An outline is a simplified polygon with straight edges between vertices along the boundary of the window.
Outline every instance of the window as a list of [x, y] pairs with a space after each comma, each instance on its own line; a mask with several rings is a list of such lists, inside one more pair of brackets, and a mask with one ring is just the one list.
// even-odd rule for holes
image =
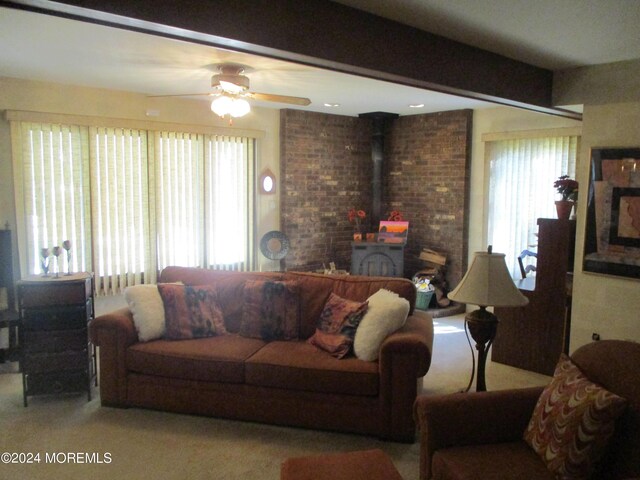
[[[22, 231], [26, 242], [26, 273], [40, 273], [40, 250], [70, 240], [72, 245], [71, 271], [91, 270], [96, 274], [96, 291], [100, 294], [116, 293], [129, 285], [155, 282], [157, 272], [168, 265], [247, 270], [254, 268], [253, 239], [254, 139], [246, 137], [226, 137], [193, 133], [178, 133], [119, 128], [70, 126], [12, 121], [14, 166], [20, 172], [16, 195], [19, 222], [24, 218]], [[60, 259], [61, 269], [66, 267], [66, 257]]]
[[541, 217], [556, 218], [554, 202], [556, 195], [553, 183], [561, 175], [575, 176], [578, 145], [578, 135], [537, 138], [523, 138], [486, 142], [486, 153], [490, 166], [489, 211], [488, 240], [494, 251], [506, 254], [507, 265], [513, 276], [519, 278], [520, 273], [517, 258], [521, 251], [527, 249], [536, 244], [537, 219]]

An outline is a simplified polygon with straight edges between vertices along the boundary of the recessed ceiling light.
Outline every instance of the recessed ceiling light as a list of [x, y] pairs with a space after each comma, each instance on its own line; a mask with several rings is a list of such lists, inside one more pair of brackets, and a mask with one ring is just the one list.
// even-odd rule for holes
[[341, 105], [337, 103], [324, 103], [324, 106], [331, 108], [338, 107]]
[[424, 106], [424, 104], [409, 104], [411, 105], [407, 105], [411, 108], [423, 108]]

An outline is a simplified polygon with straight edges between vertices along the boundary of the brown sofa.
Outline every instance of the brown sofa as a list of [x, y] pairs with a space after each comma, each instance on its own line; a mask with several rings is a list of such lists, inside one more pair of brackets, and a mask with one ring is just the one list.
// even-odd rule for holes
[[[99, 348], [101, 401], [104, 406], [139, 407], [268, 423], [375, 435], [385, 439], [407, 442], [416, 441], [413, 409], [418, 383], [430, 367], [433, 338], [433, 325], [430, 316], [414, 309], [416, 293], [413, 283], [406, 279], [383, 277], [339, 276], [289, 272], [230, 272], [168, 266], [161, 274], [160, 282], [182, 282], [186, 285], [216, 284], [228, 335], [196, 339], [172, 341], [163, 339], [139, 342], [130, 311], [125, 308], [96, 318], [90, 325], [90, 337]], [[363, 301], [381, 288], [389, 289], [410, 301], [411, 308], [406, 324], [399, 330], [387, 337], [381, 346], [379, 360], [371, 362], [360, 360], [352, 356], [338, 360], [304, 341], [314, 333], [317, 320], [331, 292], [348, 299]], [[239, 336], [244, 282], [251, 279], [294, 280], [298, 282], [301, 314], [300, 339], [296, 341], [265, 341]]]
[[[493, 480], [555, 479], [542, 461], [522, 438], [538, 399], [544, 387], [531, 388], [432, 396], [421, 396], [416, 400], [415, 411], [421, 436], [420, 476], [421, 480], [470, 480], [474, 479]], [[628, 341], [606, 340], [583, 345], [570, 357], [589, 380], [626, 399], [629, 405], [623, 415], [617, 420], [613, 436], [609, 443], [607, 452], [597, 465], [593, 479], [615, 480], [640, 478], [640, 363], [640, 344]]]

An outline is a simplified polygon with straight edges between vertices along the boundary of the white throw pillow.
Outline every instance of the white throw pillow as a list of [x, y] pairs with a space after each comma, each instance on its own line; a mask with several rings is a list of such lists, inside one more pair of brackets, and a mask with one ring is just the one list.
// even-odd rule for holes
[[165, 313], [162, 299], [155, 284], [143, 284], [125, 288], [124, 295], [125, 299], [133, 316], [134, 325], [137, 331], [139, 340], [145, 342], [163, 337], [165, 332]]
[[380, 346], [387, 336], [399, 329], [405, 324], [410, 308], [409, 301], [386, 289], [381, 289], [368, 298], [368, 308], [355, 333], [354, 346], [354, 352], [357, 358], [368, 361], [373, 361], [378, 358]]

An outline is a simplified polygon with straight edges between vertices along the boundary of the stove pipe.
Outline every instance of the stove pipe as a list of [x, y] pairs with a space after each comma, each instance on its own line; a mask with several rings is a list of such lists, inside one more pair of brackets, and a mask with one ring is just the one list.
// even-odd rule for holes
[[398, 114], [383, 112], [372, 112], [358, 115], [362, 118], [370, 118], [372, 121], [372, 137], [371, 154], [373, 171], [372, 180], [372, 198], [371, 219], [372, 225], [378, 225], [382, 214], [382, 171], [384, 160], [384, 143], [385, 129], [388, 121], [397, 118]]

